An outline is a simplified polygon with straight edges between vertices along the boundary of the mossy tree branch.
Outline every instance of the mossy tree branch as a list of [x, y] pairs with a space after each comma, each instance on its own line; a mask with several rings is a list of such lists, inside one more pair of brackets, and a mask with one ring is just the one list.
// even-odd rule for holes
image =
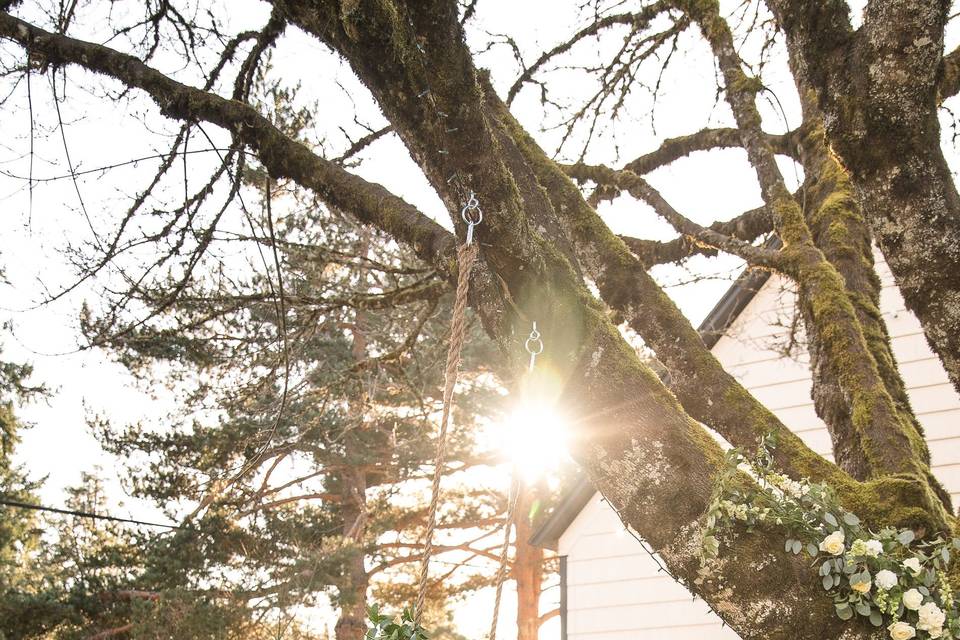
[[[880, 282], [874, 267], [871, 236], [848, 174], [829, 151], [822, 126], [814, 123], [802, 142], [804, 173], [808, 176], [806, 197], [811, 204], [805, 214], [815, 242], [843, 278], [848, 297], [855, 310], [882, 379], [902, 421], [911, 426], [916, 438], [922, 439], [922, 429], [911, 409], [905, 386], [897, 368], [886, 327], [879, 308]], [[806, 323], [814, 382], [812, 392], [818, 414], [826, 424], [842, 424], [830, 430], [833, 437], [843, 437], [852, 432], [850, 409], [837, 382], [838, 376], [831, 366], [830, 359], [821, 357], [822, 347], [805, 291], [800, 289], [800, 306]], [[812, 92], [807, 91], [802, 103], [807, 122], [820, 123], [820, 115]], [[838, 455], [856, 455], [856, 449], [836, 442], [834, 448]], [[923, 460], [929, 464], [929, 455], [925, 445], [917, 445], [923, 448]], [[932, 480], [932, 485], [949, 501], [938, 482]]]
[[[731, 148], [742, 148], [743, 142], [738, 128], [707, 128], [693, 133], [664, 140], [658, 148], [627, 163], [623, 168], [642, 176], [697, 152]], [[796, 130], [783, 134], [764, 134], [770, 146], [774, 149], [775, 153], [793, 158], [798, 159], [798, 146], [801, 135], [801, 131]], [[591, 196], [590, 203], [595, 206], [601, 202], [616, 197], [619, 192], [614, 185], [600, 185], [596, 192]]]
[[836, 467], [811, 451], [767, 409], [749, 394], [717, 361], [686, 318], [646, 271], [641, 263], [583, 199], [577, 187], [522, 128], [492, 93], [487, 98], [536, 173], [538, 181], [551, 196], [560, 221], [577, 240], [578, 254], [588, 276], [594, 280], [604, 301], [624, 319], [647, 343], [670, 372], [671, 388], [689, 414], [715, 430], [737, 446], [750, 450], [765, 433], [776, 433], [781, 443], [775, 454], [783, 467], [798, 475], [826, 479], [839, 486], [850, 483], [850, 479]]
[[742, 258], [752, 265], [774, 270], [784, 268], [777, 251], [755, 246], [734, 236], [724, 234], [711, 227], [704, 227], [687, 218], [672, 206], [662, 195], [640, 176], [628, 170], [615, 170], [599, 165], [578, 164], [565, 167], [565, 173], [578, 180], [590, 180], [600, 184], [610, 184], [647, 203], [661, 217], [669, 223], [680, 233], [694, 241], [710, 248], [724, 251]]
[[[678, 0], [677, 5], [697, 23], [714, 53], [725, 81], [725, 97], [732, 110], [750, 162], [756, 173], [764, 200], [773, 214], [774, 225], [784, 244], [785, 271], [798, 283], [809, 303], [810, 324], [823, 348], [822, 356], [828, 359], [843, 393], [849, 400], [852, 432], [833, 437], [835, 442], [848, 443], [854, 453], [847, 456], [838, 452], [838, 460], [857, 460], [846, 469], [861, 480], [893, 473], [910, 473], [922, 478], [930, 476], [924, 446], [911, 425], [902, 420], [884, 384], [853, 307], [846, 295], [842, 277], [814, 243], [802, 209], [786, 188], [772, 149], [763, 134], [755, 97], [761, 88], [758, 79], [746, 76], [729, 26], [719, 13], [719, 4], [714, 0]], [[833, 429], [842, 425], [827, 425]]]
[[920, 321], [929, 344], [940, 359], [956, 390], [960, 391], [960, 278], [956, 278], [956, 265], [960, 260], [960, 195], [940, 147], [940, 130], [937, 110], [941, 100], [956, 90], [956, 51], [943, 58], [943, 38], [949, 3], [938, 1], [876, 0], [867, 4], [863, 26], [855, 32], [850, 25], [848, 4], [839, 0], [811, 3], [789, 0], [771, 0], [767, 2], [785, 33], [793, 76], [815, 91], [829, 140], [861, 195], [867, 219], [908, 307]]

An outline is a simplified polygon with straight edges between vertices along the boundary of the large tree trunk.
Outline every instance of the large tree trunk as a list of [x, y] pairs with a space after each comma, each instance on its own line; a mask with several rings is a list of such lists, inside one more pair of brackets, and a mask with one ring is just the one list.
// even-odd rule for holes
[[537, 640], [540, 626], [540, 599], [544, 569], [544, 552], [542, 548], [533, 546], [528, 543], [534, 529], [532, 518], [538, 498], [538, 487], [522, 481], [514, 519], [516, 535], [515, 548], [515, 556], [512, 566], [512, 574], [515, 581], [517, 594], [517, 640]]
[[[782, 539], [776, 532], [760, 532], [735, 540], [719, 563], [705, 571], [700, 563], [698, 549], [700, 518], [709, 500], [722, 455], [714, 441], [685, 413], [655, 375], [639, 361], [582, 282], [552, 204], [513, 139], [485, 109], [468, 50], [464, 46], [455, 5], [445, 2], [424, 2], [401, 6], [368, 2], [344, 12], [328, 4], [283, 3], [289, 19], [339, 50], [378, 100], [399, 135], [452, 211], [460, 209], [459, 194], [449, 184], [451, 172], [458, 170], [490, 213], [478, 233], [484, 260], [477, 279], [497, 278], [510, 301], [480, 297], [474, 303], [488, 331], [499, 341], [513, 365], [523, 367], [522, 338], [533, 316], [551, 345], [539, 360], [565, 382], [565, 405], [577, 427], [575, 453], [595, 484], [628, 523], [637, 529], [664, 558], [676, 576], [706, 598], [744, 638], [819, 638], [833, 636], [880, 637], [882, 632], [852, 627], [839, 621], [806, 563], [782, 554]], [[908, 490], [925, 505], [924, 490], [908, 481], [889, 491]], [[777, 564], [778, 571], [756, 572], [749, 567]], [[930, 514], [923, 508], [913, 513], [925, 520]], [[509, 309], [523, 309], [524, 318], [518, 318]], [[456, 129], [458, 137], [445, 136], [446, 129]], [[427, 90], [433, 98], [428, 102], [421, 97]], [[770, 603], [770, 607], [756, 607], [758, 601]], [[858, 512], [869, 506], [853, 505]]]
[[[542, 355], [543, 368], [554, 368], [565, 382], [567, 407], [577, 428], [576, 455], [602, 493], [661, 554], [677, 576], [710, 601], [718, 611], [744, 638], [818, 638], [839, 634], [842, 627], [808, 567], [801, 561], [784, 557], [779, 535], [760, 533], [738, 540], [719, 564], [706, 574], [701, 571], [698, 549], [700, 518], [711, 496], [713, 478], [723, 460], [716, 443], [682, 409], [611, 324], [569, 263], [553, 208], [516, 145], [486, 116], [468, 52], [463, 44], [454, 4], [423, 2], [401, 8], [370, 3], [345, 15], [330, 5], [285, 4], [288, 17], [341, 52], [377, 98], [403, 141], [452, 210], [459, 210], [458, 195], [447, 183], [452, 169], [460, 170], [489, 213], [478, 233], [486, 264], [511, 294], [511, 304], [537, 319], [551, 347]], [[522, 366], [520, 332], [501, 301], [478, 299], [475, 304], [489, 331], [497, 338], [514, 364]], [[757, 572], [748, 568], [769, 563], [779, 566], [777, 572]], [[460, 134], [453, 140], [445, 139], [442, 127], [456, 128]], [[430, 104], [419, 97], [427, 87], [434, 96]], [[853, 634], [868, 637], [876, 632], [856, 630]], [[549, 237], [542, 239], [536, 231], [541, 225]], [[755, 607], [757, 601], [771, 602], [771, 607]], [[439, 124], [436, 110], [449, 116]], [[416, 41], [429, 55], [417, 53]]]
[[[905, 386], [898, 370], [886, 326], [880, 311], [880, 281], [875, 271], [871, 236], [848, 174], [828, 150], [813, 92], [801, 85], [805, 118], [809, 129], [802, 139], [801, 154], [806, 180], [804, 188], [805, 214], [814, 242], [843, 278], [847, 296], [854, 309], [886, 390], [894, 401], [895, 410], [904, 424], [908, 425], [918, 438], [922, 437], [922, 430], [911, 409]], [[869, 476], [864, 454], [855, 443], [841, 441], [856, 432], [849, 401], [838, 383], [839, 377], [830, 358], [825, 356], [821, 331], [815, 323], [811, 299], [800, 283], [799, 308], [804, 320], [813, 376], [812, 395], [818, 415], [827, 425], [833, 439], [838, 464], [860, 480]], [[922, 460], [929, 464], [929, 453], [923, 447]]]
[[[367, 404], [367, 395], [363, 379], [352, 380], [354, 387], [348, 403], [350, 414], [355, 423], [343, 436], [345, 471], [339, 475], [343, 518], [343, 536], [347, 547], [341, 586], [339, 590], [340, 616], [335, 626], [336, 640], [362, 640], [366, 631], [366, 596], [369, 585], [369, 574], [365, 566], [366, 502], [367, 481], [365, 460], [369, 453], [363, 449], [369, 444], [360, 442], [353, 431], [362, 431]], [[358, 309], [351, 330], [352, 336], [351, 353], [354, 363], [360, 363], [367, 359], [366, 313]], [[368, 252], [369, 230], [363, 229], [359, 255], [366, 256]], [[366, 288], [368, 278], [364, 274], [360, 279], [360, 286]]]
[[960, 196], [940, 148], [940, 130], [937, 113], [944, 26], [950, 2], [938, 1], [874, 0], [867, 5], [863, 27], [855, 33], [849, 24], [847, 3], [834, 0], [812, 3], [795, 0], [770, 0], [770, 4], [786, 34], [791, 66], [797, 79], [815, 89], [831, 145], [852, 175], [873, 233], [908, 307], [920, 320], [928, 343], [941, 360], [955, 388], [960, 392], [960, 254]]
[[365, 472], [361, 469], [350, 469], [342, 475], [343, 516], [344, 514], [343, 534], [347, 544], [351, 545], [347, 550], [343, 566], [344, 570], [338, 596], [340, 614], [335, 627], [336, 640], [362, 640], [366, 631], [366, 595], [369, 584], [369, 575], [365, 566], [364, 540], [366, 516], [365, 494], [366, 490]]

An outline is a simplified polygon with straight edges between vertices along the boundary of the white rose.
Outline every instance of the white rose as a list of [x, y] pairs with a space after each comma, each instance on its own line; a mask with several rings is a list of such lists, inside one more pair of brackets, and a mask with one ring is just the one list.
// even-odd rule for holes
[[835, 531], [824, 538], [819, 547], [820, 550], [835, 556], [843, 554], [845, 549], [844, 542], [844, 535], [843, 531]]
[[929, 602], [920, 607], [919, 612], [919, 621], [916, 628], [932, 633], [936, 631], [938, 637], [945, 621], [945, 613], [933, 602]]
[[901, 622], [896, 622], [888, 626], [889, 633], [892, 640], [909, 640], [915, 637], [916, 633], [915, 630], [912, 626], [905, 622], [899, 621]]
[[874, 580], [878, 587], [885, 590], [889, 590], [897, 584], [898, 578], [894, 572], [884, 569], [877, 573]]
[[912, 588], [905, 592], [902, 597], [902, 601], [905, 607], [910, 610], [918, 610], [922, 604], [923, 596], [917, 589]]
[[883, 551], [882, 543], [878, 540], [873, 539], [866, 542], [866, 549], [867, 551], [866, 555], [870, 557], [876, 557], [880, 555]]
[[910, 571], [913, 575], [917, 575], [921, 572], [921, 568], [920, 563], [918, 558], [913, 557], [903, 561], [902, 565]]
[[871, 587], [871, 581], [869, 577], [864, 581], [852, 582], [851, 586], [853, 590], [859, 593], [864, 594], [870, 591]]

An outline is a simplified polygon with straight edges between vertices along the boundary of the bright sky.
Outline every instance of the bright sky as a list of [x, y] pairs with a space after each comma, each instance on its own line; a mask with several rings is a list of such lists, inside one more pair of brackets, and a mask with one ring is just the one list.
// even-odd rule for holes
[[[72, 183], [65, 179], [36, 185], [31, 202], [23, 181], [0, 175], [0, 201], [4, 225], [0, 240], [0, 258], [8, 283], [0, 284], [0, 319], [12, 322], [12, 334], [3, 333], [4, 359], [33, 362], [36, 379], [55, 391], [49, 401], [21, 408], [21, 415], [36, 426], [25, 433], [18, 457], [34, 475], [49, 478], [41, 496], [48, 505], [62, 504], [62, 488], [78, 482], [81, 471], [103, 466], [119, 500], [124, 494], [111, 462], [101, 451], [85, 425], [89, 417], [101, 413], [116, 421], [161, 420], [170, 404], [168, 391], [139, 386], [124, 369], [97, 351], [78, 352], [78, 310], [85, 299], [94, 299], [88, 285], [54, 304], [36, 307], [45, 292], [56, 291], [71, 279], [72, 269], [63, 248], [92, 242], [91, 226], [102, 232], [144, 184], [156, 162], [146, 161], [136, 167], [82, 177], [77, 184], [91, 222], [83, 215]], [[732, 122], [726, 104], [714, 104], [715, 78], [712, 63], [698, 37], [687, 35], [662, 85], [652, 128], [649, 97], [641, 94], [628, 103], [628, 116], [618, 123], [616, 140], [606, 138], [592, 150], [586, 160], [618, 165], [654, 148], [666, 137], [690, 133], [707, 126], [727, 126]], [[159, 117], [152, 103], [139, 97], [120, 105], [103, 98], [104, 88], [117, 89], [73, 69], [68, 72], [67, 101], [61, 106], [72, 162], [79, 171], [156, 153], [165, 144], [155, 131], [169, 133], [175, 125]], [[687, 158], [650, 176], [650, 180], [679, 209], [699, 223], [728, 218], [760, 204], [759, 191], [741, 150], [729, 150]], [[272, 58], [278, 75], [303, 82], [303, 99], [319, 101], [318, 119], [336, 152], [345, 146], [335, 125], [348, 122], [355, 107], [372, 126], [383, 123], [367, 94], [347, 69], [319, 43], [292, 29], [281, 40]], [[583, 25], [569, 3], [552, 0], [482, 0], [469, 32], [472, 46], [479, 51], [490, 33], [515, 37], [528, 63]], [[360, 173], [387, 186], [447, 225], [448, 216], [397, 139], [389, 136], [366, 150]], [[48, 78], [34, 76], [31, 88], [38, 135], [34, 177], [64, 175], [67, 169]], [[741, 263], [731, 258], [691, 261], [690, 268], [700, 275], [720, 275], [687, 285], [670, 287], [670, 293], [695, 325], [726, 289]], [[0, 170], [24, 177], [28, 173], [29, 129], [25, 84], [14, 93], [16, 108], [4, 114], [4, 136], [0, 144]], [[609, 224], [618, 232], [659, 239], [674, 237], [671, 229], [642, 206], [622, 198], [602, 210]], [[785, 113], [763, 104], [766, 131], [781, 132], [798, 125], [796, 101], [781, 59], [763, 77], [781, 100]], [[540, 108], [537, 89], [528, 86], [514, 103], [514, 112], [547, 149], [555, 147], [559, 132], [540, 130], [556, 123], [557, 116]], [[477, 56], [478, 65], [491, 69], [496, 86], [504, 93], [518, 73], [509, 48], [500, 46]], [[251, 0], [228, 2], [234, 28], [258, 28], [268, 12], [265, 4]], [[558, 98], [582, 95], [586, 86], [580, 76], [568, 71], [555, 74]], [[572, 60], [584, 65], [618, 42], [616, 37], [583, 45]], [[154, 508], [132, 502], [114, 511], [140, 517], [163, 518]], [[675, 267], [655, 271], [663, 283], [688, 281], [691, 274]], [[77, 25], [74, 36], [96, 40], [97, 22], [93, 18]], [[165, 71], [176, 70], [175, 61], [159, 59], [155, 64]], [[191, 172], [202, 176], [203, 158], [192, 159]], [[5, 44], [0, 51], [5, 60], [20, 51]], [[509, 597], [503, 617], [509, 622], [514, 614]], [[789, 183], [797, 178], [792, 166], [783, 166]], [[5, 80], [0, 88], [6, 94], [9, 82]]]

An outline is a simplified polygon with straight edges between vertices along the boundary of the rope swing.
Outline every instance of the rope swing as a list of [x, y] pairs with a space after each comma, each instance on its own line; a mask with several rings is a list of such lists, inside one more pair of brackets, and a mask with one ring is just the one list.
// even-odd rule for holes
[[[483, 214], [475, 195], [471, 193], [461, 212], [461, 217], [467, 225], [466, 242], [458, 247], [457, 254], [459, 269], [456, 292], [451, 321], [451, 335], [447, 355], [444, 377], [443, 402], [426, 530], [424, 534], [423, 550], [418, 589], [413, 618], [415, 629], [420, 627], [428, 585], [429, 568], [433, 550], [433, 539], [437, 523], [437, 511], [440, 498], [440, 485], [447, 456], [447, 436], [454, 392], [458, 377], [465, 334], [465, 322], [470, 276], [478, 255], [478, 247], [473, 241], [474, 228], [482, 222]], [[493, 613], [488, 638], [495, 640], [503, 587], [506, 577], [511, 534], [520, 486], [515, 467], [512, 472], [504, 529], [504, 535], [495, 582], [496, 587]], [[525, 346], [531, 354], [530, 368], [532, 372], [534, 358], [544, 349], [534, 324], [534, 334], [530, 335], [539, 346], [532, 352], [530, 339]]]

